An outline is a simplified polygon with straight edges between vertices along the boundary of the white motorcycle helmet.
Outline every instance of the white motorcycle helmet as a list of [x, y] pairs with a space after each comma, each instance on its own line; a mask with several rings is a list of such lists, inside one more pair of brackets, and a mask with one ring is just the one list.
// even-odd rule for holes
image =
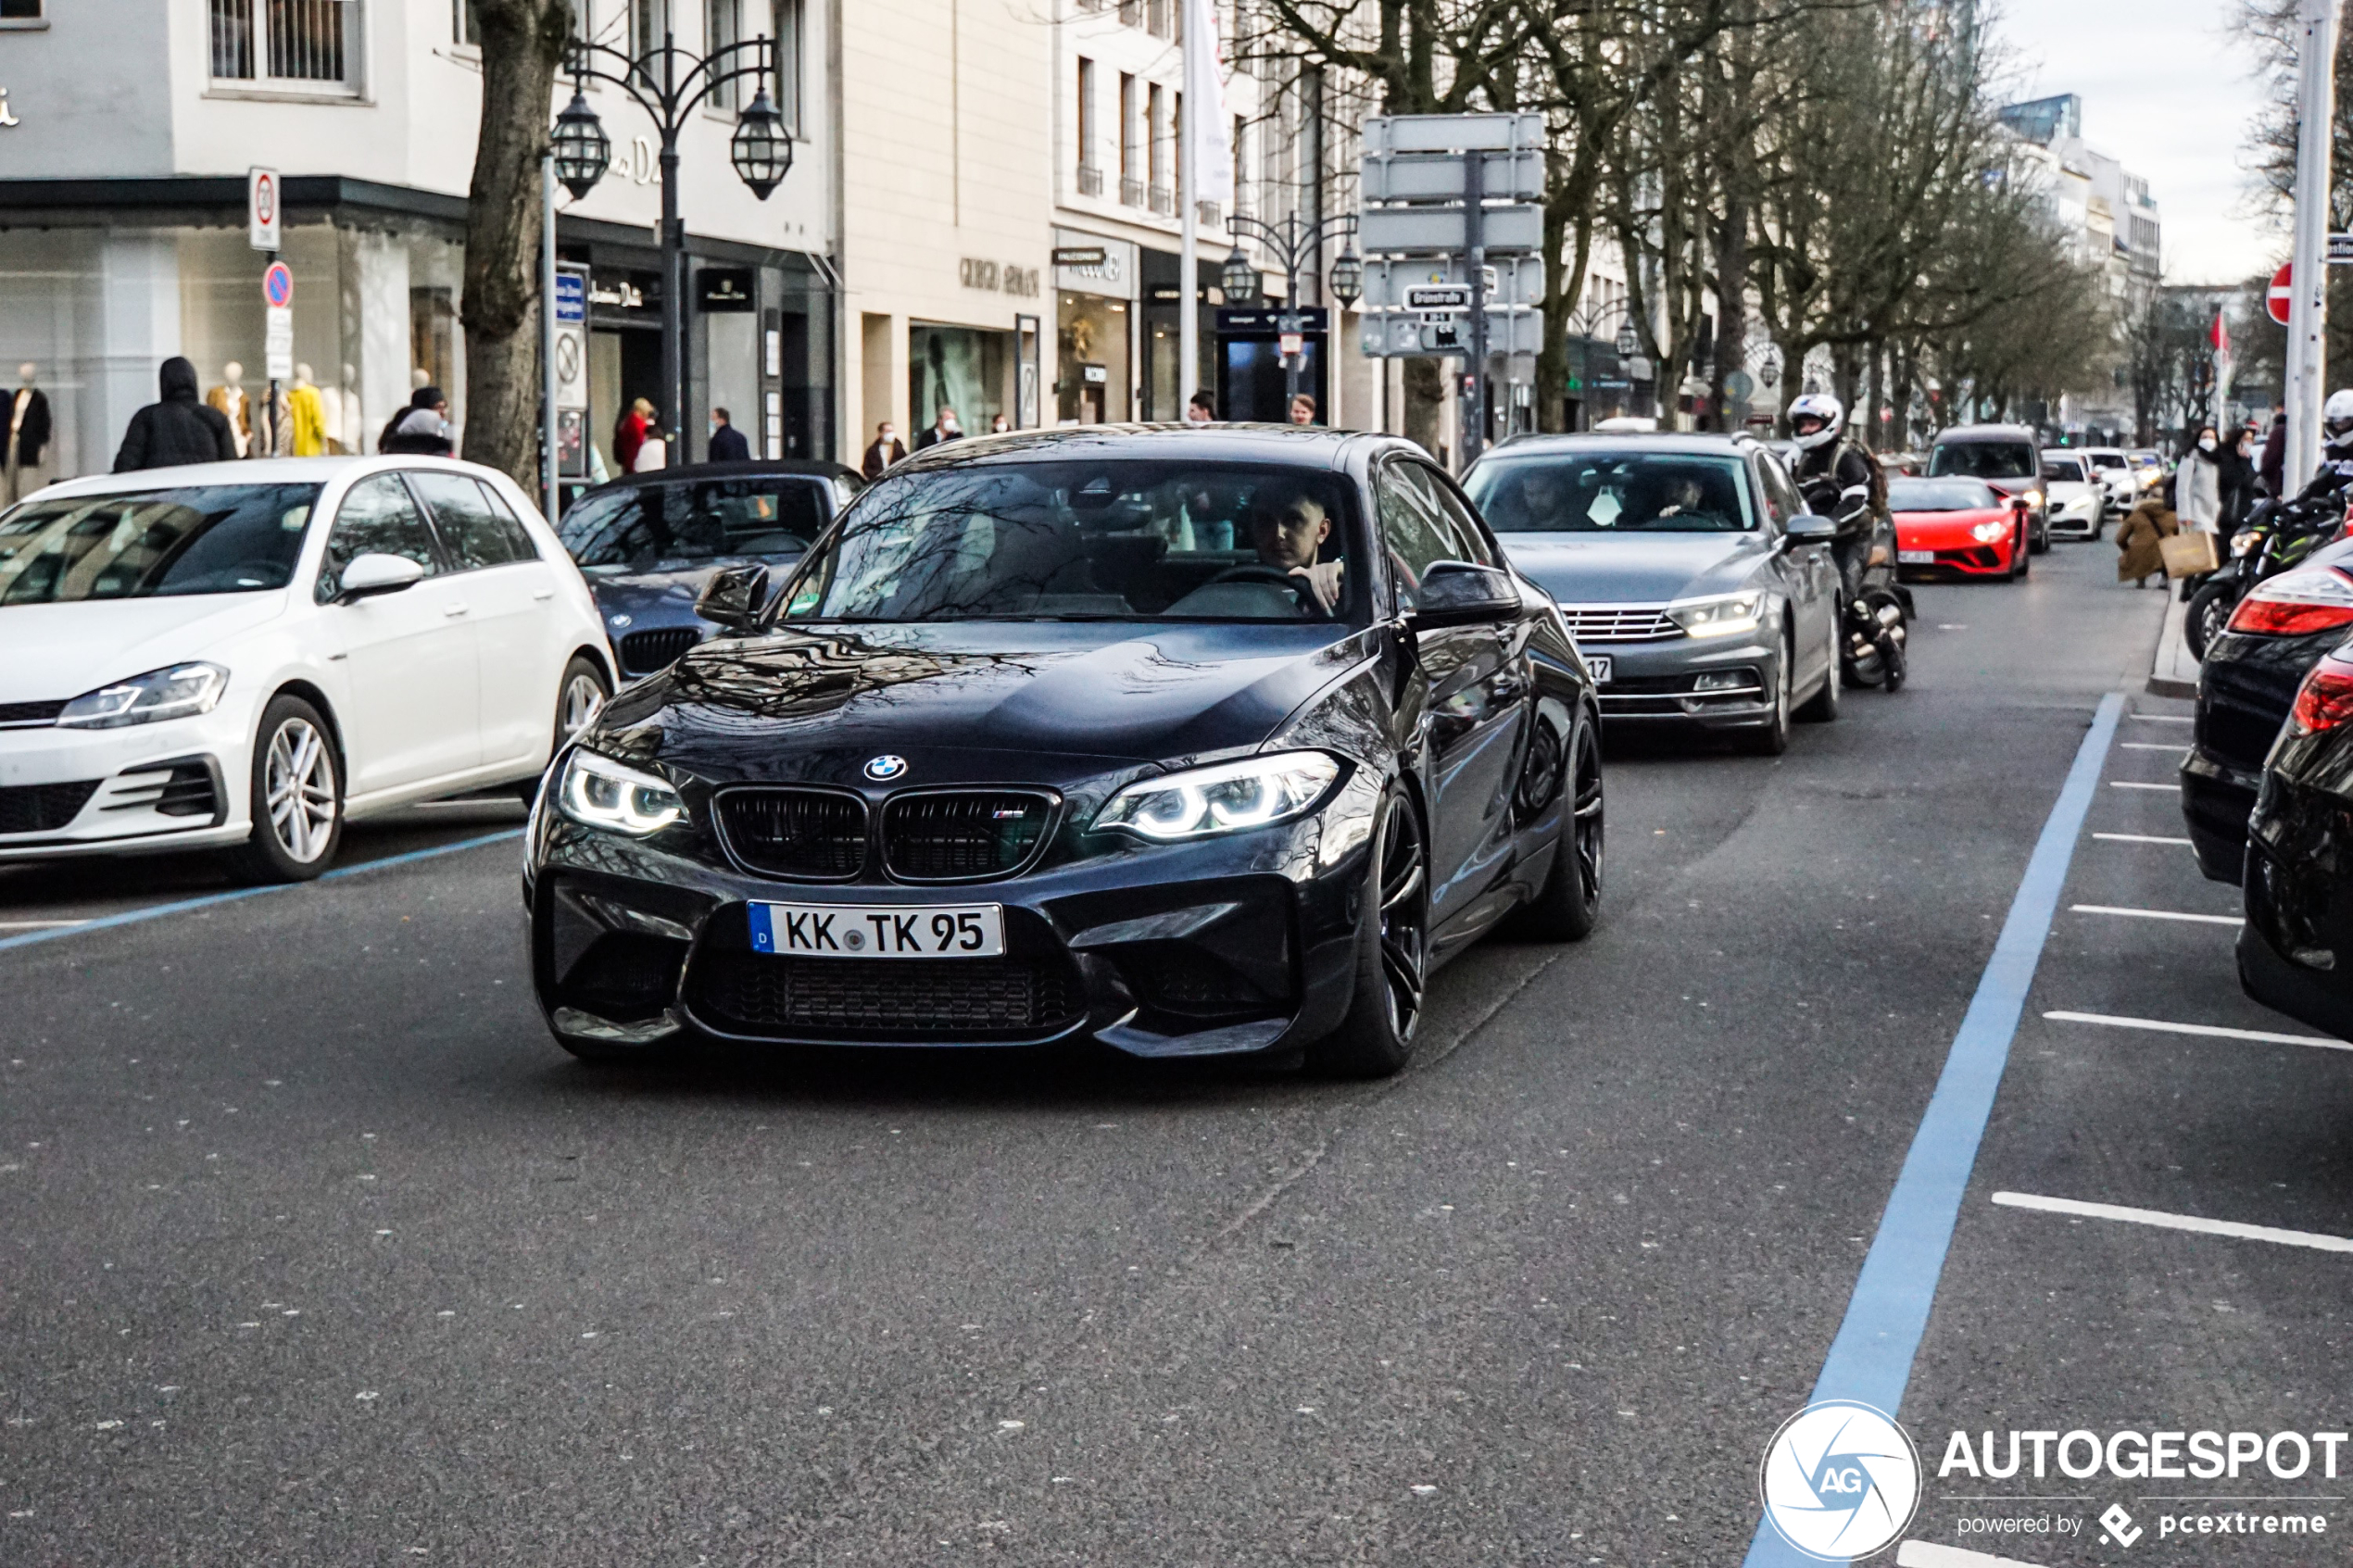
[[[1806, 394], [1793, 400], [1788, 413], [1795, 444], [1802, 450], [1810, 450], [1836, 441], [1843, 428], [1844, 410], [1839, 399], [1827, 394]], [[1809, 434], [1798, 430], [1800, 422], [1810, 419], [1821, 421], [1819, 428]]]
[[2339, 390], [2330, 395], [2324, 406], [2322, 421], [2325, 445], [2332, 456], [2339, 458], [2353, 456], [2353, 388]]

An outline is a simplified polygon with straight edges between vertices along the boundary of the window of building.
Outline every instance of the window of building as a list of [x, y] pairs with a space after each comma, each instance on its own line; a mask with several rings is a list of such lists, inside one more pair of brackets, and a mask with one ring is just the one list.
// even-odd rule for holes
[[39, 23], [44, 20], [44, 0], [0, 0], [0, 25]]
[[[629, 0], [629, 55], [644, 66], [662, 47], [664, 39], [671, 30], [669, 0]], [[659, 78], [659, 65], [647, 67], [655, 77]]]
[[1077, 185], [1080, 194], [1100, 196], [1102, 188], [1101, 170], [1095, 161], [1097, 136], [1095, 96], [1096, 87], [1096, 66], [1093, 60], [1080, 56], [1077, 60], [1075, 120], [1076, 145]]
[[1247, 149], [1247, 121], [1242, 116], [1233, 118], [1230, 146], [1233, 163], [1232, 176], [1234, 211], [1242, 214], [1253, 213], [1255, 209], [1251, 194], [1250, 173], [1251, 166]]
[[[705, 53], [717, 57], [721, 51], [743, 41], [743, 0], [705, 0]], [[739, 82], [723, 82], [713, 90], [709, 102], [716, 109], [734, 110], [746, 99]], [[714, 69], [714, 75], [723, 75], [728, 71], [754, 62], [749, 52], [721, 60]]]
[[1119, 84], [1119, 169], [1121, 180], [1120, 199], [1123, 205], [1141, 207], [1145, 201], [1143, 174], [1137, 136], [1137, 80], [1132, 74], [1122, 72]]
[[462, 46], [477, 46], [481, 42], [474, 0], [452, 0], [452, 11], [453, 43]]
[[786, 127], [797, 134], [801, 132], [806, 28], [805, 23], [805, 0], [775, 0], [773, 12], [776, 79], [774, 104]]
[[1143, 0], [1119, 0], [1119, 19], [1125, 25], [1139, 27], [1142, 23], [1144, 12]]
[[212, 78], [217, 80], [250, 81], [264, 84], [311, 89], [352, 86], [358, 30], [356, 0], [208, 0]]
[[1149, 0], [1148, 12], [1148, 30], [1152, 35], [1163, 38], [1172, 37], [1174, 29], [1173, 17], [1175, 9], [1173, 0]]
[[1148, 137], [1150, 204], [1153, 211], [1164, 213], [1173, 211], [1173, 197], [1171, 194], [1170, 141], [1166, 107], [1167, 95], [1163, 87], [1156, 83], [1148, 86], [1145, 131]]

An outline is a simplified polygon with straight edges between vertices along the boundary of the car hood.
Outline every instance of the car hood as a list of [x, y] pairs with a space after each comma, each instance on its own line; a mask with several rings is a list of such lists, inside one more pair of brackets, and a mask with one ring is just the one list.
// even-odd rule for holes
[[1369, 635], [1326, 623], [1290, 626], [986, 622], [951, 625], [812, 626], [761, 638], [706, 642], [662, 673], [623, 692], [606, 708], [592, 744], [626, 758], [664, 762], [707, 779], [788, 779], [855, 784], [866, 760], [886, 754], [908, 759], [908, 784], [978, 776], [1051, 781], [1055, 770], [1081, 758], [1096, 771], [1105, 763], [1166, 761], [1257, 746], [1298, 707], [1369, 651]]
[[[616, 636], [634, 630], [705, 624], [694, 614], [694, 606], [705, 584], [719, 570], [744, 565], [768, 565], [773, 583], [780, 586], [799, 555], [777, 557], [731, 557], [679, 564], [673, 567], [610, 572], [599, 571], [584, 573], [610, 632]], [[627, 622], [615, 622], [614, 616], [628, 616]]]
[[1739, 588], [1772, 548], [1761, 533], [1617, 534], [1582, 532], [1503, 534], [1504, 548], [1513, 564], [1559, 603], [1657, 603], [1699, 594]]
[[107, 683], [185, 660], [217, 657], [224, 640], [276, 619], [285, 610], [285, 592], [282, 590], [249, 594], [194, 595], [0, 607], [0, 702], [68, 700]]

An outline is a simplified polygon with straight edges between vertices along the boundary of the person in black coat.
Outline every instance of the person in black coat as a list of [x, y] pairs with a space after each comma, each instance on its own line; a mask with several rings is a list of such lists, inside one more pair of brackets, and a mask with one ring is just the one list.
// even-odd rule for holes
[[2220, 532], [2227, 538], [2246, 518], [2260, 496], [2257, 471], [2255, 433], [2249, 427], [2230, 433], [2228, 442], [2222, 448], [2218, 460], [2221, 504]]
[[[451, 455], [453, 447], [447, 436], [447, 396], [437, 386], [428, 385], [416, 389], [409, 405], [393, 416], [380, 434], [377, 451], [388, 455]], [[423, 420], [415, 419], [420, 412], [431, 416]]]
[[732, 424], [730, 411], [723, 407], [713, 410], [716, 426], [708, 442], [707, 460], [713, 462], [748, 461], [751, 458], [748, 439]]
[[118, 472], [237, 459], [234, 438], [226, 415], [200, 402], [197, 374], [190, 360], [177, 356], [163, 360], [158, 376], [160, 401], [140, 408], [132, 419], [112, 467]]

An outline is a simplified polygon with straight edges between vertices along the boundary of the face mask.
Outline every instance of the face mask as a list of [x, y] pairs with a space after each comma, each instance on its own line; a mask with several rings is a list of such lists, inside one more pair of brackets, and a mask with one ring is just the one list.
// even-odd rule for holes
[[2215, 448], [2217, 444], [2213, 437], [2201, 437], [2197, 445], [2202, 451], [2212, 452]]

